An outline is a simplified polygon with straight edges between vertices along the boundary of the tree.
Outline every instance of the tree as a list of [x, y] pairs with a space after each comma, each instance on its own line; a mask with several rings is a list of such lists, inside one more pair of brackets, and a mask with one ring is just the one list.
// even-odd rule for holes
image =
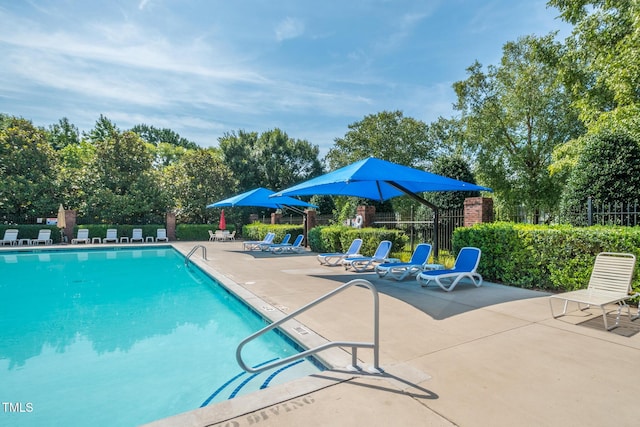
[[[460, 155], [450, 155], [448, 156], [440, 156], [435, 159], [430, 169], [430, 172], [440, 175], [470, 183], [476, 184], [475, 178], [467, 162]], [[427, 199], [441, 209], [459, 209], [464, 207], [464, 199], [470, 197], [476, 197], [480, 195], [478, 191], [469, 192], [453, 191], [451, 192], [440, 192], [428, 193]]]
[[640, 112], [640, 61], [640, 3], [634, 0], [550, 0], [548, 4], [559, 9], [564, 20], [574, 25], [572, 35], [567, 39], [560, 69], [567, 84], [571, 89], [582, 118], [588, 127], [607, 116], [613, 116], [620, 120], [637, 116]]
[[[188, 150], [184, 156], [175, 164], [166, 168], [163, 181], [163, 185], [174, 201], [178, 220], [183, 222], [200, 223], [212, 223], [219, 215], [219, 211], [205, 208], [207, 205], [237, 192], [237, 182], [230, 169], [213, 148], [206, 149]], [[229, 219], [233, 221], [231, 214]]]
[[55, 150], [59, 150], [69, 145], [76, 145], [80, 143], [79, 131], [77, 127], [70, 123], [68, 119], [65, 117], [60, 120], [58, 124], [51, 125], [49, 128], [48, 139], [50, 143]]
[[145, 141], [154, 145], [157, 145], [161, 143], [165, 143], [188, 149], [195, 149], [200, 147], [196, 143], [182, 137], [177, 133], [167, 128], [159, 129], [145, 124], [141, 124], [133, 127], [131, 131], [137, 134]]
[[482, 66], [477, 62], [468, 68], [469, 79], [453, 84], [458, 98], [455, 108], [461, 112], [465, 127], [467, 141], [476, 153], [477, 159], [477, 175], [482, 183], [492, 188], [506, 206], [513, 208], [521, 205], [530, 210], [556, 208], [559, 202], [563, 183], [559, 176], [550, 175], [549, 170], [553, 148], [583, 133], [582, 127], [553, 65], [548, 62], [560, 48], [552, 34], [539, 38], [528, 36], [504, 45], [501, 66], [489, 66], [486, 73], [482, 71]]
[[284, 132], [277, 128], [260, 134], [238, 131], [238, 133], [228, 133], [219, 139], [219, 143], [225, 163], [229, 166], [239, 181], [239, 191], [246, 191], [259, 187], [263, 187], [273, 190], [279, 190], [316, 176], [322, 174], [322, 166], [318, 158], [319, 149], [305, 140], [298, 140], [291, 138]]
[[401, 111], [384, 111], [376, 114], [366, 116], [363, 120], [350, 124], [349, 130], [344, 137], [335, 139], [334, 147], [329, 150], [326, 160], [332, 170], [339, 168], [371, 156], [401, 164], [414, 167], [426, 166], [429, 160], [433, 157], [434, 147], [427, 142], [427, 125], [419, 120], [403, 116]]
[[582, 210], [590, 196], [597, 204], [625, 203], [638, 200], [640, 192], [640, 139], [624, 130], [612, 131], [603, 130], [597, 135], [591, 134], [585, 137], [583, 143], [584, 147], [572, 172], [563, 199], [563, 212], [567, 218], [571, 217], [570, 213]]
[[0, 212], [16, 217], [41, 217], [49, 215], [57, 211], [57, 207], [60, 202], [56, 178], [57, 168], [57, 161], [53, 150], [47, 140], [47, 136], [44, 130], [36, 128], [30, 121], [20, 118], [3, 116], [0, 128], [0, 187]]
[[[160, 189], [157, 176], [152, 167], [153, 156], [149, 146], [136, 134], [130, 131], [120, 132], [107, 126], [107, 132], [102, 133], [103, 137], [94, 139], [95, 155], [91, 161], [83, 181], [83, 187], [87, 189], [86, 204], [83, 210], [89, 217], [103, 222], [122, 223], [142, 223], [151, 221], [156, 222], [166, 211], [168, 202]], [[98, 123], [101, 130], [103, 123]]]

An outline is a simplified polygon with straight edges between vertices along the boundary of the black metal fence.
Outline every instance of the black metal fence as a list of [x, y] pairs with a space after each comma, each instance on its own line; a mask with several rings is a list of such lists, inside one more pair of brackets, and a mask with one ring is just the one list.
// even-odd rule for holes
[[[432, 244], [435, 236], [434, 227], [434, 220], [432, 212], [424, 210], [422, 215], [416, 214], [412, 214], [404, 216], [398, 213], [376, 213], [374, 220], [374, 226], [379, 226], [387, 228], [403, 230], [409, 237], [410, 239], [411, 251], [419, 243], [427, 242]], [[451, 242], [454, 229], [464, 225], [464, 209], [458, 209], [454, 210], [440, 210], [439, 215], [438, 238], [439, 250], [452, 251], [452, 246]]]

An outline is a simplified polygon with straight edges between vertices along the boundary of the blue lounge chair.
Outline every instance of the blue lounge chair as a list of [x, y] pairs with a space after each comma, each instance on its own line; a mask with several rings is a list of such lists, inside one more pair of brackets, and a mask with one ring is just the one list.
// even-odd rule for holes
[[416, 276], [416, 279], [421, 285], [426, 287], [432, 280], [444, 290], [448, 292], [453, 290], [458, 283], [464, 278], [469, 278], [476, 287], [481, 286], [483, 280], [481, 275], [477, 273], [477, 269], [481, 255], [481, 249], [472, 247], [463, 247], [460, 251], [456, 259], [453, 269], [447, 270], [439, 270], [423, 271]]
[[264, 243], [259, 245], [260, 249], [264, 251], [269, 251], [272, 246], [281, 245], [290, 245], [289, 241], [291, 237], [290, 233], [285, 234], [285, 235], [280, 243]]
[[340, 264], [344, 259], [358, 257], [362, 257], [359, 253], [362, 243], [362, 239], [357, 238], [352, 241], [350, 246], [346, 252], [342, 253], [338, 252], [330, 253], [322, 253], [317, 255], [317, 258], [320, 263], [325, 265], [334, 266]]
[[272, 245], [269, 250], [275, 254], [294, 253], [292, 252], [299, 253], [306, 251], [302, 244], [305, 235], [299, 234], [296, 238], [293, 244], [279, 245]]
[[381, 241], [373, 256], [369, 257], [359, 257], [344, 259], [343, 258], [342, 263], [347, 270], [351, 267], [354, 271], [363, 272], [374, 267], [378, 264], [387, 262], [389, 260], [388, 256], [392, 246], [390, 241], [384, 240], [386, 241]]
[[410, 275], [415, 275], [423, 271], [428, 267], [428, 263], [432, 248], [431, 244], [422, 243], [416, 247], [409, 262], [390, 262], [376, 265], [375, 270], [379, 277], [384, 277], [393, 278], [399, 281], [404, 279]]
[[246, 250], [259, 250], [261, 244], [272, 244], [273, 242], [273, 238], [275, 237], [275, 233], [271, 232], [268, 232], [265, 237], [262, 241], [247, 241], [243, 242], [243, 249]]

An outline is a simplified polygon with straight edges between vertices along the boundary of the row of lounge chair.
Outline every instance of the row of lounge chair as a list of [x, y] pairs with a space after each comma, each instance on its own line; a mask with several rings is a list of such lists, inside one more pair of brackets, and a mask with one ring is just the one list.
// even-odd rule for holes
[[381, 242], [372, 256], [368, 257], [359, 255], [362, 239], [354, 239], [347, 252], [343, 253], [324, 253], [317, 256], [319, 263], [327, 265], [343, 265], [346, 270], [351, 269], [356, 272], [375, 271], [379, 277], [393, 278], [400, 281], [410, 276], [415, 276], [417, 281], [423, 286], [427, 286], [433, 282], [447, 292], [452, 291], [462, 279], [469, 278], [476, 287], [481, 286], [483, 278], [477, 271], [481, 254], [481, 249], [469, 247], [462, 248], [457, 257], [453, 269], [445, 269], [441, 264], [430, 264], [429, 260], [433, 246], [424, 243], [417, 246], [409, 262], [401, 262], [397, 259], [389, 258], [392, 243], [386, 240]]
[[[448, 292], [452, 291], [460, 281], [466, 278], [477, 287], [482, 286], [483, 278], [477, 271], [481, 255], [481, 249], [473, 247], [463, 247], [458, 254], [452, 269], [444, 269], [442, 265], [428, 263], [431, 253], [431, 244], [418, 244], [409, 262], [399, 262], [388, 257], [391, 246], [390, 241], [382, 241], [372, 257], [363, 257], [358, 253], [362, 244], [362, 239], [354, 239], [347, 251], [343, 253], [321, 253], [317, 257], [320, 264], [331, 266], [342, 265], [347, 269], [352, 269], [359, 272], [371, 270], [372, 266], [379, 277], [393, 278], [400, 281], [410, 276], [415, 276], [418, 283], [425, 287], [433, 283]], [[627, 301], [640, 296], [640, 292], [634, 292], [631, 285], [636, 264], [636, 258], [633, 254], [623, 253], [602, 252], [596, 256], [594, 266], [586, 289], [572, 291], [551, 295], [549, 301], [552, 316], [556, 318], [566, 315], [569, 302], [576, 303], [578, 310], [585, 310], [592, 306], [601, 308], [605, 330], [610, 330], [618, 326], [622, 312], [624, 309], [630, 321], [640, 318], [640, 310], [633, 316]], [[614, 324], [610, 326], [607, 316], [607, 306], [618, 305]], [[559, 314], [554, 311], [554, 301], [563, 301], [563, 309]]]
[[87, 244], [93, 242], [110, 243], [127, 242], [131, 243], [138, 242], [142, 243], [146, 241], [149, 242], [162, 242], [160, 241], [168, 242], [169, 240], [166, 233], [166, 229], [157, 229], [155, 238], [152, 236], [143, 237], [143, 233], [141, 228], [134, 228], [131, 237], [127, 236], [118, 237], [117, 229], [107, 229], [106, 236], [103, 238], [96, 237], [90, 238], [88, 229], [79, 229], [76, 238], [72, 239], [71, 243], [76, 244], [83, 243]]
[[267, 251], [275, 254], [296, 253], [300, 253], [306, 251], [302, 244], [305, 236], [301, 234], [297, 236], [293, 243], [289, 243], [291, 238], [291, 234], [287, 233], [279, 243], [274, 243], [275, 233], [269, 232], [262, 241], [247, 241], [243, 242], [243, 249], [250, 251]]
[[7, 245], [12, 246], [20, 244], [37, 245], [43, 244], [45, 245], [49, 245], [53, 244], [53, 240], [51, 238], [51, 230], [47, 229], [39, 230], [38, 238], [32, 239], [18, 239], [19, 229], [6, 229], [2, 240], [0, 240], [0, 246], [4, 246]]

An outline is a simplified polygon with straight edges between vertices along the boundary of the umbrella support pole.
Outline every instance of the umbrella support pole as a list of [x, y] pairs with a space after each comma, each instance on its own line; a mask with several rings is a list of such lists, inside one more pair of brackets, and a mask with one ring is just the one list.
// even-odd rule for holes
[[439, 208], [435, 205], [407, 189], [403, 186], [395, 182], [391, 181], [384, 181], [389, 185], [401, 191], [415, 200], [433, 210], [434, 214], [434, 224], [433, 247], [434, 256], [436, 259], [439, 255]]

